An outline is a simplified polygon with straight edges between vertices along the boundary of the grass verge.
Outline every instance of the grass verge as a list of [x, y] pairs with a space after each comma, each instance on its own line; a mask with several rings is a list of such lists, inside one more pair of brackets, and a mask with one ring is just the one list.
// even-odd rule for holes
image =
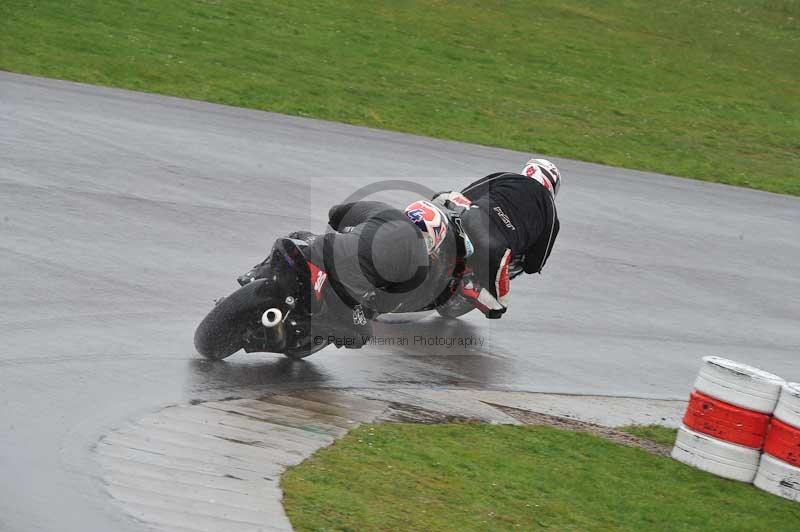
[[288, 3], [266, 0], [208, 0], [189, 2], [174, 0], [108, 0], [38, 1], [6, 0], [0, 3], [0, 69], [173, 95], [600, 162], [800, 195], [800, 3], [796, 0], [678, 0], [671, 2], [616, 0], [589, 3], [577, 0], [505, 1], [465, 0], [374, 2], [363, 0], [324, 0]]
[[621, 446], [594, 436], [544, 427], [467, 424], [431, 425], [405, 424], [365, 425], [283, 475], [284, 505], [296, 530], [453, 530], [601, 530], [748, 531], [793, 531], [800, 520], [800, 505], [767, 494], [745, 484], [726, 481], [636, 448]]
[[668, 446], [672, 446], [675, 442], [677, 435], [677, 429], [670, 428], [659, 425], [630, 425], [618, 428], [618, 430], [631, 434], [635, 436]]

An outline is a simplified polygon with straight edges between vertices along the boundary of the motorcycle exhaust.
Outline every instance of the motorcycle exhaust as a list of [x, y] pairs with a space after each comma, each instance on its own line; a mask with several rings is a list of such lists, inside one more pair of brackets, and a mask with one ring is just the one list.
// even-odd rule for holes
[[283, 318], [283, 314], [281, 310], [277, 308], [270, 308], [263, 313], [261, 321], [263, 325], [267, 328], [272, 328], [276, 326], [281, 323]]
[[265, 347], [268, 351], [278, 352], [282, 352], [285, 347], [287, 338], [285, 328], [283, 323], [284, 313], [278, 308], [273, 307], [265, 311], [262, 315], [261, 321], [266, 330]]

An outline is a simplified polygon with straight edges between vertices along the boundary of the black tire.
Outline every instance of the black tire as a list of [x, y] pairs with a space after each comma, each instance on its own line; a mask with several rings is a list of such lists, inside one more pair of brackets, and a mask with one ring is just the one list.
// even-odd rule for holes
[[219, 301], [197, 327], [194, 337], [194, 344], [198, 353], [208, 359], [215, 360], [221, 360], [235, 353], [245, 346], [244, 335], [248, 326], [248, 320], [255, 322], [258, 318], [258, 312], [261, 307], [266, 308], [263, 296], [259, 298], [255, 292], [263, 290], [264, 280], [257, 280], [246, 285]]

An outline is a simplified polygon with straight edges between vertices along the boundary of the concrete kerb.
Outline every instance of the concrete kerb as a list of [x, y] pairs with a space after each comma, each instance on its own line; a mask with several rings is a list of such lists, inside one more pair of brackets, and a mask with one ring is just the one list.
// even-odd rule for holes
[[518, 420], [493, 405], [529, 411], [613, 427], [630, 424], [657, 424], [678, 427], [686, 401], [454, 389], [425, 389], [413, 388], [340, 390], [319, 388], [275, 393], [256, 399], [237, 399], [171, 406], [137, 420], [101, 438], [96, 447], [96, 458], [102, 469], [102, 479], [107, 493], [125, 513], [153, 528], [170, 531], [185, 525], [194, 530], [233, 532], [292, 530], [281, 503], [280, 475], [363, 422], [440, 422], [457, 419], [499, 424], [519, 424]]

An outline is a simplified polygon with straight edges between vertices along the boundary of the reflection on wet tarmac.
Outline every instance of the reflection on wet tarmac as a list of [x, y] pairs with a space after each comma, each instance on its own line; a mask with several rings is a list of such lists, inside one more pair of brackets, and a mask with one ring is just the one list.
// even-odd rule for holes
[[437, 317], [428, 320], [404, 322], [377, 322], [374, 327], [374, 340], [394, 341], [393, 346], [410, 355], [427, 357], [434, 356], [458, 356], [481, 351], [487, 340], [482, 332], [467, 321], [446, 319]]
[[514, 373], [514, 359], [499, 354], [491, 347], [485, 330], [481, 331], [468, 321], [433, 317], [420, 320], [399, 320], [375, 323], [373, 340], [360, 350], [328, 348], [303, 360], [292, 360], [279, 355], [238, 353], [225, 360], [216, 362], [195, 358], [190, 361], [189, 381], [187, 391], [190, 398], [198, 400], [225, 397], [238, 397], [311, 385], [320, 386], [351, 386], [372, 387], [376, 385], [415, 386], [477, 386], [490, 387], [502, 384]]
[[263, 392], [266, 388], [279, 386], [286, 388], [296, 385], [324, 384], [329, 377], [313, 362], [304, 360], [294, 360], [279, 355], [275, 358], [266, 359], [257, 355], [250, 358], [246, 354], [242, 356], [228, 360], [212, 361], [196, 358], [189, 361], [190, 371], [190, 382], [189, 387], [190, 395], [202, 395], [207, 392], [216, 391], [226, 391], [237, 396], [245, 395], [249, 392]]

